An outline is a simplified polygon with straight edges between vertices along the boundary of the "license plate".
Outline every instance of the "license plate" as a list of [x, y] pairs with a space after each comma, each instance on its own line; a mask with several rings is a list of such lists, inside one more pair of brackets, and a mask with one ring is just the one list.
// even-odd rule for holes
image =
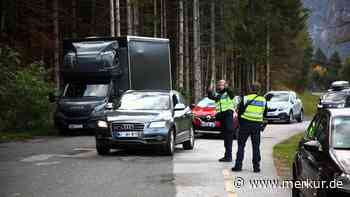
[[202, 122], [201, 125], [203, 127], [209, 127], [214, 128], [215, 127], [215, 123], [213, 122]]
[[118, 138], [122, 137], [120, 138], [127, 137], [139, 137], [139, 132], [113, 132], [113, 136], [114, 138]]
[[83, 128], [83, 125], [81, 124], [69, 124], [68, 127], [70, 129], [79, 129]]

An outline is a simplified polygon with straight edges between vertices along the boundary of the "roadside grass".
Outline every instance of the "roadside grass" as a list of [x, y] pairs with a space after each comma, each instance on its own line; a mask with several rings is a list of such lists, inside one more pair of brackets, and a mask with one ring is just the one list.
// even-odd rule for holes
[[48, 127], [42, 127], [44, 128], [30, 129], [27, 130], [23, 129], [19, 130], [4, 131], [0, 131], [0, 143], [15, 141], [21, 141], [31, 139], [37, 136], [51, 136], [58, 135], [58, 133], [54, 128]]
[[311, 92], [307, 91], [306, 91], [301, 94], [299, 94], [301, 100], [302, 100], [304, 108], [304, 112], [305, 116], [309, 117], [313, 117], [313, 116], [317, 111], [317, 105], [319, 101], [319, 96], [312, 95]]
[[291, 170], [294, 158], [294, 156], [298, 146], [300, 140], [303, 138], [304, 134], [305, 133], [301, 132], [289, 138], [274, 146], [273, 151], [274, 162], [277, 169], [277, 172], [280, 177], [289, 178], [291, 178]]

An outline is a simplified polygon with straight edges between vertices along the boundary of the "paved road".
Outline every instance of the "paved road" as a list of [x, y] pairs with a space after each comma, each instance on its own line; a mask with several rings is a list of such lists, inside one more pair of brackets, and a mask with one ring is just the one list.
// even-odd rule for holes
[[[252, 172], [250, 143], [247, 144], [246, 156], [243, 171], [239, 173], [230, 173], [231, 164], [218, 163], [217, 159], [221, 157], [223, 152], [223, 141], [219, 138], [203, 136], [197, 139], [195, 149], [190, 151], [185, 151], [178, 145], [175, 157], [160, 156], [153, 151], [142, 150], [136, 151], [115, 151], [111, 155], [102, 157], [96, 154], [93, 136], [59, 137], [39, 138], [25, 142], [7, 143], [0, 144], [0, 197], [22, 196], [29, 197], [63, 197], [67, 196], [82, 197], [108, 196], [118, 197], [149, 196], [172, 197], [207, 196], [211, 197], [218, 196], [238, 196], [242, 197], [257, 196], [290, 196], [290, 190], [274, 190], [250, 189], [247, 185], [239, 189], [233, 187], [233, 182], [238, 176], [247, 180], [259, 177], [264, 178], [276, 178], [276, 171], [273, 164], [272, 155], [272, 148], [274, 144], [292, 135], [297, 131], [303, 131], [306, 125], [296, 123], [291, 125], [279, 124], [269, 125], [263, 135], [262, 144], [262, 173], [258, 175]], [[236, 143], [234, 143], [234, 151], [236, 151]]]

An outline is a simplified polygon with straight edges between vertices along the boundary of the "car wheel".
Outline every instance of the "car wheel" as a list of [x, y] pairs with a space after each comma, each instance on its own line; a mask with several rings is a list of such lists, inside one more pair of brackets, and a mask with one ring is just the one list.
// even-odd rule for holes
[[[292, 190], [292, 197], [300, 197], [301, 195], [300, 194], [300, 190], [297, 188], [293, 187]], [[296, 171], [294, 166], [293, 169], [293, 173], [292, 171], [293, 177], [293, 182], [297, 181], [296, 180]]]
[[289, 116], [287, 122], [288, 124], [289, 122], [289, 124], [293, 122], [294, 118], [293, 112], [292, 110], [289, 114]]
[[297, 120], [300, 124], [301, 121], [302, 123], [304, 118], [304, 113], [302, 109], [300, 113], [300, 114]]
[[191, 127], [189, 133], [189, 140], [184, 142], [183, 144], [183, 148], [186, 150], [192, 150], [194, 148], [195, 140], [195, 135], [193, 127]]
[[101, 155], [106, 155], [110, 152], [110, 148], [108, 144], [105, 140], [97, 140], [96, 138], [96, 149], [98, 154]]
[[164, 152], [165, 154], [170, 156], [174, 154], [175, 144], [175, 142], [174, 129], [171, 129], [168, 134], [168, 138], [164, 148]]

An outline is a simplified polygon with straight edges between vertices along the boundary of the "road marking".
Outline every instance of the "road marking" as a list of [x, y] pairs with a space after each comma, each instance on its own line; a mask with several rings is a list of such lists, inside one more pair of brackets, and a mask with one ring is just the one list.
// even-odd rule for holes
[[224, 177], [224, 181], [225, 191], [226, 191], [228, 195], [226, 196], [231, 197], [237, 197], [237, 194], [234, 187], [234, 181], [233, 176], [230, 170], [226, 169], [225, 168], [222, 172]]
[[35, 164], [35, 165], [39, 166], [43, 166], [52, 165], [58, 164], [62, 163], [58, 161], [55, 161], [51, 162], [40, 162]]
[[96, 149], [90, 148], [76, 148], [73, 150], [78, 151], [86, 151], [81, 153], [71, 155], [61, 154], [45, 154], [33, 155], [22, 159], [19, 161], [26, 162], [35, 162], [44, 161], [49, 159], [53, 157], [66, 158], [85, 158], [93, 156], [97, 154], [97, 153]]

